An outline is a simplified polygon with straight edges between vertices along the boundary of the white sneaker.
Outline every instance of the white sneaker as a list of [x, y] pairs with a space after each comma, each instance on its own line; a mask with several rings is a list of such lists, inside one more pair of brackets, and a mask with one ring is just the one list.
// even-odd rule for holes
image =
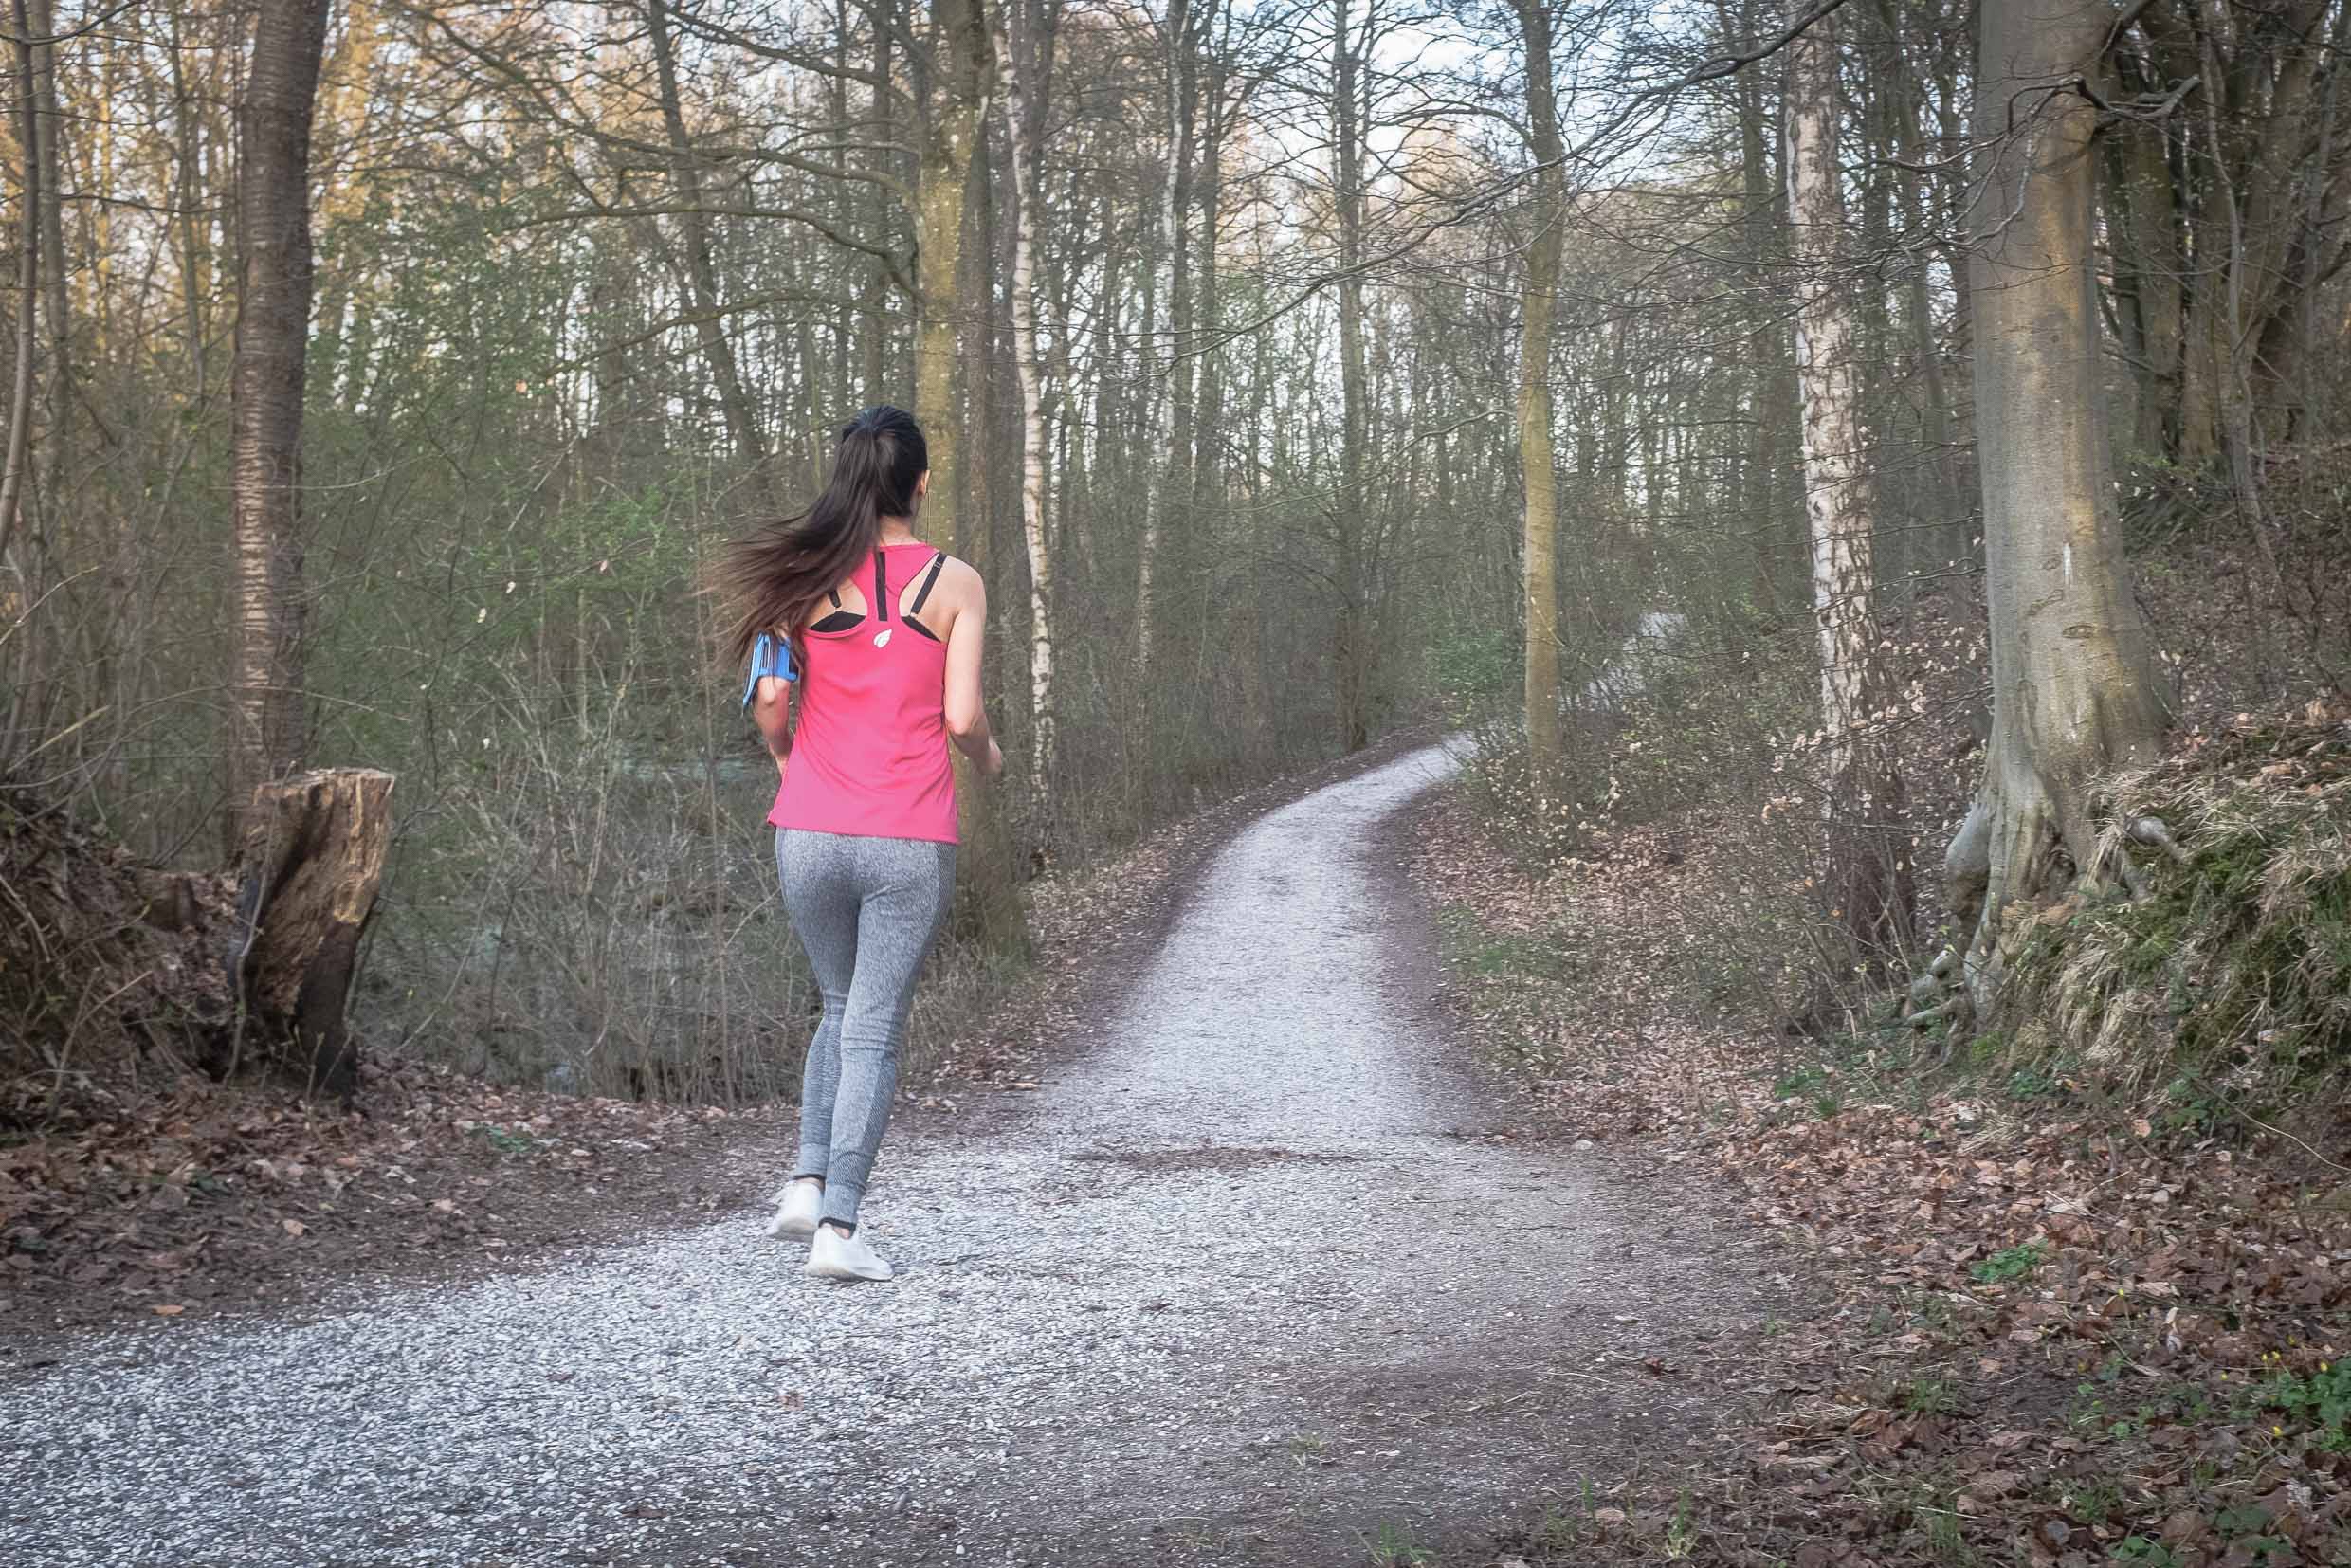
[[821, 1212], [823, 1185], [811, 1176], [793, 1179], [778, 1195], [778, 1206], [767, 1228], [767, 1235], [777, 1238], [807, 1239], [814, 1235]]
[[814, 1277], [841, 1280], [889, 1281], [895, 1276], [890, 1264], [880, 1256], [860, 1233], [846, 1235], [827, 1225], [816, 1230], [809, 1260], [802, 1272]]

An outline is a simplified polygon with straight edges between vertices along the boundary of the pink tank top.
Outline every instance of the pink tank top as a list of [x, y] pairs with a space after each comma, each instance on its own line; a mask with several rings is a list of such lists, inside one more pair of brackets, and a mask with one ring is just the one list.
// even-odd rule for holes
[[[958, 843], [955, 793], [943, 711], [944, 644], [920, 618], [946, 557], [927, 545], [911, 542], [876, 551], [864, 616], [837, 608], [804, 629], [805, 666], [800, 675], [799, 716], [788, 764], [768, 821], [775, 827], [860, 836]], [[897, 599], [911, 571], [921, 573], [920, 588], [902, 614]]]

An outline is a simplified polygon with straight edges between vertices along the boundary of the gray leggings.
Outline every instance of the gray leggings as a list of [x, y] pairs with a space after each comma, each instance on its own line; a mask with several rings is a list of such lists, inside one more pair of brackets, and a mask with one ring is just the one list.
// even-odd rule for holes
[[801, 1144], [795, 1175], [824, 1178], [823, 1220], [852, 1229], [890, 1112], [898, 1076], [898, 1050], [920, 965], [948, 915], [953, 886], [955, 845], [778, 829], [775, 854], [784, 903], [807, 954], [823, 1000], [822, 1021], [808, 1050], [800, 1112]]

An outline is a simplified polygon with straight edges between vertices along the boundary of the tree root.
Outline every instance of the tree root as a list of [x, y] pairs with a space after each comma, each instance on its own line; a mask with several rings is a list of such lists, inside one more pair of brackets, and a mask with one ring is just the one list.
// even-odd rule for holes
[[[1900, 1012], [1903, 1026], [1920, 1031], [1946, 1025], [1956, 1030], [1983, 1015], [1982, 997], [1996, 994], [2006, 960], [2000, 932], [2002, 906], [2012, 901], [1993, 878], [1992, 814], [1979, 804], [1954, 837], [1945, 867], [1952, 909], [1973, 934], [1967, 950], [1946, 945], [1911, 983]], [[2160, 816], [2133, 818], [2123, 834], [2106, 839], [2100, 869], [2117, 881], [2133, 902], [2144, 902], [2154, 892], [2146, 872], [2128, 851], [2125, 842], [2159, 850], [2178, 865], [2186, 866], [2191, 857]], [[2012, 824], [2007, 863], [2037, 847], [2045, 824], [2033, 813], [2019, 828]], [[2095, 875], [2082, 877], [2073, 896], [2095, 898]]]
[[2086, 822], [2068, 835], [2047, 800], [2029, 797], [1996, 809], [1983, 798], [1969, 811], [1944, 857], [1944, 883], [1955, 925], [1969, 935], [1937, 954], [1902, 1000], [1902, 1028], [1959, 1030], [1990, 1016], [2009, 960], [2003, 942], [2003, 916], [2011, 905], [2051, 898], [2070, 883], [2076, 899], [2110, 895], [2118, 883], [2134, 903], [2143, 903], [2155, 890], [2127, 847], [2141, 843], [2184, 866], [2190, 856], [2160, 815], [2139, 815], [2121, 832], [2109, 832], [2095, 852], [2068, 856], [2069, 844], [2091, 844]]
[[1925, 971], [1911, 981], [1901, 1022], [1905, 1028], [1923, 1030], [1943, 1024], [1959, 1025], [1973, 1015], [1973, 1002], [1963, 983], [1962, 957], [1956, 947], [1947, 946], [1935, 956]]
[[2166, 824], [2159, 817], [2149, 815], [2137, 818], [2130, 824], [2129, 836], [2134, 842], [2162, 850], [2176, 864], [2182, 866], [2190, 864], [2190, 855], [2178, 842]]
[[1973, 1005], [1964, 990], [1956, 990], [1939, 1005], [1913, 1013], [1904, 1022], [1911, 1029], [1923, 1030], [1946, 1023], [1957, 1026], [1972, 1016]]
[[2131, 902], [2143, 903], [2151, 895], [2151, 890], [2144, 874], [2127, 853], [2118, 850], [2114, 857], [2114, 865]]

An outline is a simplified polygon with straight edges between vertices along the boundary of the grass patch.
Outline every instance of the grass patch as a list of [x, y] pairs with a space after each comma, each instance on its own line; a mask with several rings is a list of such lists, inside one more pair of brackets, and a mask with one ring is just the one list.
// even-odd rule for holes
[[1382, 1522], [1367, 1544], [1369, 1568], [1433, 1568], [1437, 1560], [1433, 1553], [1418, 1545], [1408, 1529], [1391, 1522]]
[[1979, 1284], [1997, 1285], [2011, 1283], [2028, 1276], [2039, 1267], [2047, 1256], [2046, 1249], [2039, 1242], [2029, 1242], [1997, 1251], [1973, 1267], [1970, 1276]]
[[544, 1141], [524, 1129], [505, 1129], [491, 1123], [483, 1122], [473, 1125], [472, 1134], [487, 1144], [492, 1151], [501, 1156], [513, 1156], [530, 1153]]
[[1957, 1408], [1957, 1400], [1950, 1384], [1942, 1378], [1921, 1377], [1910, 1380], [1901, 1391], [1901, 1407], [1912, 1414], [1947, 1414]]

